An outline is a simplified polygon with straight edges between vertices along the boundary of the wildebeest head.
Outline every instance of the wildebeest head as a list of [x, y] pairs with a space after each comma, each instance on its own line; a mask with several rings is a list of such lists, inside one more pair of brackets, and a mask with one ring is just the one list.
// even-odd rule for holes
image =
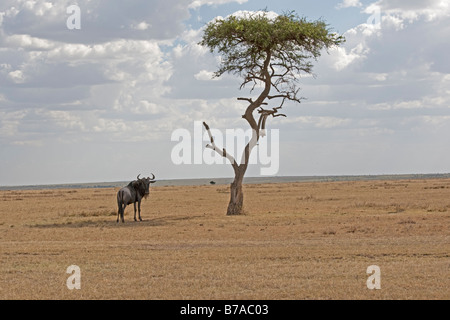
[[150, 183], [155, 183], [155, 177], [152, 173], [152, 178], [149, 177], [145, 178], [138, 178], [140, 177], [140, 173], [137, 177], [137, 180], [132, 182], [131, 184], [140, 194], [146, 198], [149, 196], [149, 189]]

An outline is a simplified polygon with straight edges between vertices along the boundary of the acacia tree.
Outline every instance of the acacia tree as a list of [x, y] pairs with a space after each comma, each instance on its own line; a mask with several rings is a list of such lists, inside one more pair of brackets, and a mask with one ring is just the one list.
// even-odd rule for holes
[[[245, 147], [239, 165], [234, 157], [225, 150], [217, 147], [208, 125], [202, 122], [209, 135], [211, 143], [206, 146], [229, 160], [233, 168], [235, 176], [231, 186], [231, 196], [226, 215], [237, 215], [242, 213], [243, 207], [243, 197], [242, 182], [249, 163], [250, 153], [261, 137], [265, 136], [266, 121], [268, 117], [287, 116], [279, 112], [286, 100], [300, 103], [298, 82], [302, 73], [312, 74], [312, 60], [317, 60], [323, 50], [340, 44], [346, 40], [341, 36], [332, 32], [324, 21], [308, 21], [292, 12], [270, 18], [267, 11], [239, 16], [232, 15], [225, 19], [218, 19], [211, 22], [206, 26], [202, 40], [199, 44], [208, 47], [212, 53], [216, 52], [221, 55], [221, 61], [219, 69], [215, 72], [214, 76], [219, 77], [227, 72], [243, 78], [239, 89], [251, 85], [250, 94], [256, 89], [261, 90], [256, 99], [245, 97], [237, 98], [249, 103], [242, 118], [246, 120], [252, 129], [252, 137]], [[267, 107], [271, 101], [277, 102], [271, 108]]]

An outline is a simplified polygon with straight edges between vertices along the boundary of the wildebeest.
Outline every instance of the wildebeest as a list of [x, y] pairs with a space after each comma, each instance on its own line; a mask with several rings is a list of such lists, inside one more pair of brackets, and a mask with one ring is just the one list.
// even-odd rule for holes
[[122, 224], [124, 221], [124, 211], [126, 206], [133, 203], [134, 205], [134, 219], [136, 222], [136, 201], [138, 205], [139, 220], [142, 221], [141, 215], [141, 211], [140, 207], [142, 198], [144, 197], [148, 197], [150, 184], [155, 182], [155, 177], [152, 173], [153, 178], [148, 177], [146, 178], [139, 178], [140, 174], [137, 176], [137, 180], [130, 182], [127, 186], [120, 189], [117, 194], [118, 209], [118, 213], [117, 222], [119, 222], [119, 217], [121, 217]]

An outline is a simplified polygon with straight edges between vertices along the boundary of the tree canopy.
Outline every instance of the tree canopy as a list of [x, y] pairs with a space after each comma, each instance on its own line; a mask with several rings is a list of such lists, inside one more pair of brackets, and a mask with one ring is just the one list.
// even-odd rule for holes
[[[216, 78], [228, 72], [244, 78], [241, 88], [250, 83], [256, 85], [259, 81], [270, 86], [265, 89], [275, 88], [278, 97], [300, 102], [300, 98], [297, 96], [298, 90], [296, 83], [301, 72], [312, 74], [312, 59], [316, 60], [321, 54], [322, 50], [341, 44], [345, 39], [332, 31], [323, 20], [311, 21], [292, 12], [270, 18], [267, 11], [263, 11], [240, 16], [231, 15], [225, 19], [217, 19], [209, 23], [206, 27], [201, 44], [210, 48], [211, 52], [217, 51], [222, 57], [220, 68], [215, 73]], [[267, 94], [267, 99], [275, 98]]]

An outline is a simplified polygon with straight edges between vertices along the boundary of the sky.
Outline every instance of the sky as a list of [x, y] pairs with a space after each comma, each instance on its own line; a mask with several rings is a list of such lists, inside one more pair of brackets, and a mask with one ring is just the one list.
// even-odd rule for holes
[[[212, 79], [221, 57], [198, 45], [205, 25], [213, 19], [265, 9], [276, 14], [292, 11], [311, 20], [322, 19], [336, 32], [345, 36], [345, 44], [325, 52], [314, 64], [314, 76], [300, 75], [302, 103], [286, 103], [282, 110], [287, 117], [268, 118], [267, 123], [271, 165], [276, 169], [270, 174], [281, 176], [400, 174], [409, 173], [450, 173], [450, 14], [450, 2], [445, 0], [327, 0], [320, 1], [292, 0], [263, 1], [251, 0], [57, 0], [2, 0], [0, 4], [0, 186], [133, 180], [139, 173], [147, 177], [153, 172], [157, 179], [174, 179], [232, 177], [234, 172], [229, 164], [208, 164], [206, 160], [213, 152], [204, 148], [207, 142], [198, 130], [201, 120], [224, 134], [223, 144], [227, 143], [225, 131], [237, 129], [247, 130], [248, 126], [242, 116], [247, 104], [235, 98], [257, 96], [259, 90], [239, 89], [241, 79], [231, 74]], [[190, 145], [192, 162], [178, 164], [173, 152], [182, 145]], [[268, 165], [262, 161], [249, 167], [247, 177], [264, 174], [260, 168]], [[79, 16], [67, 9], [72, 5], [79, 7]], [[236, 158], [240, 158], [240, 149], [236, 146]], [[194, 164], [199, 151], [201, 162]], [[72, 28], [78, 20], [79, 28]]]

